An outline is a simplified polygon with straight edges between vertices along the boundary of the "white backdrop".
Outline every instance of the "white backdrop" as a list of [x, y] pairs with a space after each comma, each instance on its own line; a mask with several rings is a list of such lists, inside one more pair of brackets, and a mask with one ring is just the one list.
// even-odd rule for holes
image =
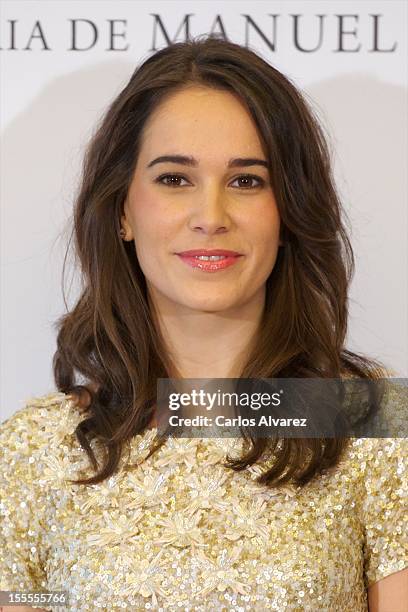
[[[313, 103], [330, 137], [336, 180], [352, 225], [352, 238], [357, 264], [350, 297], [350, 325], [348, 347], [381, 359], [401, 377], [408, 373], [407, 143], [407, 2], [390, 0], [276, 1], [156, 1], [118, 0], [72, 1], [2, 0], [0, 20], [1, 128], [1, 306], [0, 421], [4, 420], [32, 396], [54, 391], [51, 366], [55, 345], [54, 321], [65, 311], [61, 287], [61, 272], [67, 237], [64, 232], [78, 182], [83, 147], [105, 107], [124, 86], [138, 63], [171, 41], [185, 40], [187, 25], [190, 36], [223, 29], [232, 41], [250, 46], [294, 81]], [[72, 307], [78, 292], [74, 277], [68, 303]], [[294, 44], [296, 22], [299, 48]]]

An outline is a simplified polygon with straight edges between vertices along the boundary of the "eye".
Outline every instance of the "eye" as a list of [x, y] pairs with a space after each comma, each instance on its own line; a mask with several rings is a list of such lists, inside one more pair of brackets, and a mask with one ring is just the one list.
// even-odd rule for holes
[[[258, 176], [253, 175], [249, 174], [245, 174], [238, 177], [234, 179], [233, 183], [237, 181], [241, 181], [239, 188], [248, 190], [257, 188], [261, 187], [265, 184], [265, 180]], [[156, 178], [155, 182], [166, 186], [173, 187], [186, 187], [179, 181], [188, 181], [182, 175], [174, 174], [163, 174]], [[250, 184], [254, 181], [258, 181], [256, 185]]]
[[[254, 175], [246, 174], [247, 175], [242, 175], [236, 178], [233, 182], [238, 181], [244, 181], [244, 183], [240, 185], [243, 189], [252, 189], [263, 186], [265, 183], [264, 179], [260, 177]], [[255, 181], [253, 180], [258, 181], [258, 185], [250, 185], [251, 181]]]
[[[183, 176], [175, 174], [163, 174], [156, 178], [155, 182], [171, 187], [181, 187], [185, 186], [179, 183], [180, 180], [186, 180]], [[171, 179], [168, 181], [164, 181], [164, 179]]]

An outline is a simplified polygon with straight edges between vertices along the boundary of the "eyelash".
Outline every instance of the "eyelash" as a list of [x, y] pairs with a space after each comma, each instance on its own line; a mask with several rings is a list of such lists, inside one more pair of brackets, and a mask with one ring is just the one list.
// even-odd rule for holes
[[[185, 187], [181, 185], [175, 185], [170, 183], [168, 184], [162, 183], [162, 180], [169, 177], [176, 178], [180, 178], [186, 180], [184, 176], [181, 175], [168, 173], [169, 174], [163, 174], [156, 178], [155, 182], [171, 188]], [[260, 177], [254, 175], [248, 174], [244, 174], [235, 178], [234, 180], [245, 178], [246, 179], [252, 179], [257, 180], [259, 184], [255, 186], [251, 187], [242, 187], [242, 189], [247, 190], [255, 189], [264, 185], [266, 181]]]

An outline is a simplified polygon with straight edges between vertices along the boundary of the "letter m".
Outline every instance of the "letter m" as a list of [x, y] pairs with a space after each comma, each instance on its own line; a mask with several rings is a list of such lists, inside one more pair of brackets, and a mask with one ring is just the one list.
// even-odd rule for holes
[[186, 41], [190, 39], [190, 29], [189, 18], [194, 14], [186, 14], [175, 35], [173, 39], [171, 39], [165, 27], [159, 14], [149, 14], [154, 17], [153, 34], [153, 39], [152, 46], [150, 51], [157, 51], [158, 49], [156, 42], [157, 36], [157, 31], [159, 27], [163, 36], [168, 46], [169, 45], [176, 41], [180, 31], [184, 27], [184, 40]]

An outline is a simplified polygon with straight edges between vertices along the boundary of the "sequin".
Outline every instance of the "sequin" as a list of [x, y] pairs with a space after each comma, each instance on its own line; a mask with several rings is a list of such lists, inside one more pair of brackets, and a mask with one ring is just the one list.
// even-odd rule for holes
[[264, 468], [262, 461], [239, 473], [221, 465], [226, 455], [240, 452], [241, 439], [170, 439], [145, 461], [155, 430], [149, 430], [134, 437], [118, 472], [103, 482], [92, 486], [74, 485], [68, 480], [93, 474], [88, 461], [74, 434], [75, 425], [83, 418], [68, 395], [57, 393], [28, 400], [25, 406], [0, 425], [0, 590], [68, 591], [70, 607], [43, 607], [47, 610], [112, 610], [261, 611], [267, 610], [367, 612], [367, 587], [384, 577], [408, 566], [407, 441], [401, 438], [375, 439], [352, 439], [337, 467], [326, 471], [302, 488], [290, 483], [278, 488], [269, 488], [254, 481]]

